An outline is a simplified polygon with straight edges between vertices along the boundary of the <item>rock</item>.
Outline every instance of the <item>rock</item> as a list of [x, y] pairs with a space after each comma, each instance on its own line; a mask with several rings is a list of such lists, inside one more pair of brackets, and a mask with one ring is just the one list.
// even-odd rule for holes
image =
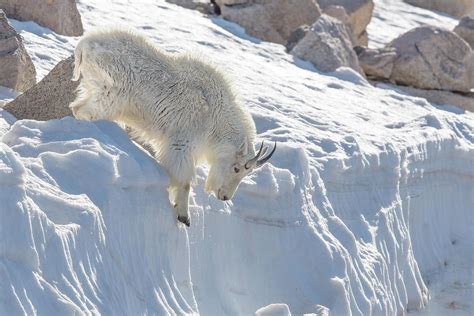
[[474, 0], [404, 0], [404, 2], [426, 9], [439, 11], [444, 12], [450, 15], [460, 18], [467, 15], [474, 15]]
[[385, 79], [389, 79], [391, 75], [394, 66], [394, 62], [397, 57], [396, 49], [392, 48], [370, 49], [363, 47], [357, 47], [353, 49], [355, 50], [359, 59], [359, 63], [362, 68], [367, 76], [375, 78]]
[[402, 85], [408, 85], [423, 89], [431, 89], [469, 92], [474, 86], [473, 78], [474, 62], [474, 55], [469, 45], [455, 33], [447, 30], [430, 26], [423, 26], [414, 29], [402, 35], [390, 43], [388, 47], [395, 48], [398, 56], [395, 61], [392, 73], [390, 79]]
[[209, 1], [203, 0], [166, 0], [167, 2], [175, 4], [183, 7], [189, 9], [196, 10], [204, 14], [213, 14], [215, 10], [214, 11], [214, 6]]
[[75, 91], [79, 82], [71, 81], [74, 65], [74, 60], [72, 56], [60, 62], [59, 62], [47, 76], [37, 84], [24, 93], [5, 105], [4, 108], [18, 119], [26, 119], [43, 120], [58, 119], [67, 116], [72, 116], [72, 113], [68, 107], [75, 97]]
[[307, 34], [310, 29], [310, 25], [301, 25], [301, 26], [294, 30], [290, 35], [287, 42], [286, 47], [287, 51], [290, 52], [297, 43]]
[[326, 7], [325, 7], [323, 11], [324, 14], [331, 16], [346, 24], [350, 25], [350, 18], [345, 9], [345, 8], [339, 5], [330, 5]]
[[471, 17], [467, 16], [461, 19], [461, 20], [454, 30], [454, 32], [464, 39], [470, 45], [473, 50], [474, 48], [474, 17]]
[[323, 13], [330, 16], [335, 18], [342, 22], [350, 31], [349, 33], [351, 36], [351, 41], [354, 47], [358, 45], [357, 35], [353, 32], [350, 18], [343, 6], [335, 5], [330, 5], [324, 9]]
[[331, 6], [339, 6], [343, 7], [349, 16], [349, 18], [353, 34], [356, 39], [358, 45], [367, 46], [368, 42], [368, 38], [366, 28], [369, 23], [371, 19], [374, 6], [373, 0], [318, 0], [319, 5], [323, 11], [327, 9]]
[[364, 45], [367, 46], [368, 44], [369, 39], [368, 34], [366, 30], [365, 30], [360, 34], [359, 35], [357, 39], [357, 43], [360, 45]]
[[31, 59], [26, 50], [22, 42], [22, 38], [17, 33], [9, 23], [3, 11], [0, 8], [0, 85], [19, 91], [25, 91], [36, 83], [36, 71]]
[[324, 14], [310, 27], [309, 32], [294, 47], [290, 52], [295, 56], [313, 63], [315, 67], [324, 72], [331, 72], [340, 67], [349, 67], [357, 71], [363, 75], [364, 74], [360, 66], [355, 52], [352, 48], [349, 32], [343, 23], [336, 19]]
[[410, 95], [423, 98], [432, 103], [439, 105], [453, 105], [463, 109], [467, 111], [474, 112], [474, 93], [462, 94], [448, 91], [436, 90], [426, 90], [403, 86], [397, 86], [396, 88]]
[[247, 34], [254, 36], [263, 40], [283, 44], [285, 44], [293, 31], [300, 26], [305, 24], [309, 25], [316, 21], [321, 14], [318, 4], [313, 0], [250, 0], [246, 1], [240, 0], [215, 0], [219, 6], [223, 17], [228, 20], [235, 22], [245, 28]]
[[70, 36], [79, 36], [83, 34], [83, 28], [80, 15], [75, 0], [0, 0], [0, 6], [5, 12], [8, 17], [22, 21], [33, 21], [59, 34]]

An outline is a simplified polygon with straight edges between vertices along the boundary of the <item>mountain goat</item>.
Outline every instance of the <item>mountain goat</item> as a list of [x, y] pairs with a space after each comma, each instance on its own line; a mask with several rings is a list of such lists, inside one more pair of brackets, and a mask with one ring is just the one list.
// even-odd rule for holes
[[223, 75], [207, 63], [187, 55], [175, 55], [164, 52], [142, 36], [130, 30], [108, 29], [87, 34], [78, 44], [75, 50], [75, 63], [73, 80], [81, 79], [76, 99], [69, 105], [76, 118], [88, 120], [106, 119], [115, 121], [131, 127], [141, 139], [150, 145], [156, 153], [156, 158], [167, 172], [170, 178], [169, 193], [179, 221], [189, 226], [188, 200], [190, 185], [197, 163], [204, 160], [211, 166], [206, 182], [206, 191], [211, 191], [219, 200], [228, 200], [232, 198], [241, 180], [253, 170], [267, 162], [276, 149], [276, 142], [272, 151], [265, 157], [268, 147], [261, 145], [257, 154], [254, 148], [256, 133], [254, 122], [247, 110], [238, 103]]

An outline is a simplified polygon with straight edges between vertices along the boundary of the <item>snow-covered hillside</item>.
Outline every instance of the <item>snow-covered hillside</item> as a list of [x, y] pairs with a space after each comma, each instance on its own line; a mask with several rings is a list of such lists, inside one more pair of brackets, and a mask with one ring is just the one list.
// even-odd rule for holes
[[[16, 121], [0, 109], [0, 314], [108, 314], [119, 315], [200, 313], [204, 315], [249, 314], [271, 304], [286, 304], [293, 314], [309, 313], [339, 315], [402, 314], [422, 309], [424, 313], [472, 314], [474, 249], [474, 115], [451, 106], [435, 106], [385, 86], [374, 87], [349, 68], [327, 75], [285, 53], [283, 46], [252, 39], [239, 26], [156, 0], [132, 1], [79, 0], [79, 7], [86, 30], [99, 25], [127, 25], [137, 28], [169, 52], [193, 52], [209, 60], [229, 75], [237, 93], [254, 116], [260, 138], [280, 142], [271, 163], [243, 181], [231, 202], [222, 202], [204, 192], [205, 166], [199, 169], [190, 199], [191, 227], [178, 226], [166, 192], [167, 176], [149, 155], [138, 148], [116, 124], [108, 122], [84, 122], [68, 118], [50, 122]], [[20, 32], [41, 78], [61, 59], [69, 55], [78, 39], [57, 35], [30, 22], [12, 22]], [[396, 7], [395, 0], [380, 0], [374, 21], [387, 27], [368, 27], [379, 45], [390, 40], [386, 19]], [[418, 9], [405, 15], [410, 23], [427, 11]], [[430, 13], [423, 18], [441, 23], [450, 19]]]

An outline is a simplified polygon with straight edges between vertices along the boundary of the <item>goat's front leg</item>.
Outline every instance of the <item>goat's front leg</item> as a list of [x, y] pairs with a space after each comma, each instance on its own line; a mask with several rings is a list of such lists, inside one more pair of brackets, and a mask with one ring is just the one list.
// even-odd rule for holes
[[190, 183], [186, 183], [182, 185], [178, 185], [175, 187], [176, 193], [175, 201], [173, 205], [177, 213], [177, 217], [178, 221], [184, 224], [189, 227], [190, 225], [190, 217], [188, 208], [190, 187]]
[[188, 201], [190, 189], [190, 183], [194, 175], [194, 163], [189, 151], [189, 146], [187, 141], [180, 138], [169, 140], [169, 145], [165, 147], [167, 151], [162, 152], [161, 162], [166, 169], [170, 177], [170, 183], [169, 190], [171, 203], [176, 211], [178, 221], [183, 223], [189, 227], [190, 225], [190, 218], [188, 208]]

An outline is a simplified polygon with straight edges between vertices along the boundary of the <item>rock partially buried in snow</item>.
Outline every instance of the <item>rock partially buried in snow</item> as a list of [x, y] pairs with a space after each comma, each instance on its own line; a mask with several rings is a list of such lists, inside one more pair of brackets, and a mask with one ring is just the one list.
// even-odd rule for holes
[[357, 40], [358, 45], [362, 45], [366, 46], [368, 43], [368, 35], [366, 29], [367, 25], [369, 24], [371, 19], [374, 6], [373, 0], [317, 0], [322, 9], [325, 10], [331, 6], [342, 6], [346, 11], [349, 16], [350, 22], [354, 35]]
[[19, 91], [25, 91], [36, 83], [36, 72], [34, 66], [30, 57], [26, 51], [20, 36], [9, 23], [3, 11], [0, 8], [0, 85]]
[[426, 9], [440, 11], [457, 17], [461, 17], [474, 14], [474, 1], [470, 0], [404, 0], [404, 2]]
[[78, 81], [71, 81], [74, 64], [73, 55], [57, 64], [46, 77], [33, 87], [12, 101], [6, 104], [3, 108], [19, 119], [32, 119], [41, 121], [62, 118], [66, 116], [73, 116], [68, 106], [73, 100], [75, 96], [74, 92], [78, 85]]
[[397, 57], [395, 49], [391, 48], [371, 49], [364, 47], [356, 47], [355, 50], [358, 56], [360, 65], [364, 71], [366, 75], [371, 77], [385, 79], [389, 79], [391, 75], [394, 66], [394, 62]]
[[398, 56], [395, 62], [391, 77], [392, 80], [400, 84], [412, 86], [423, 89], [431, 89], [469, 92], [474, 86], [473, 76], [474, 64], [474, 55], [469, 45], [455, 33], [447, 30], [430, 26], [423, 26], [414, 29], [402, 35], [393, 41], [387, 46], [390, 48], [395, 48]]
[[220, 7], [222, 16], [226, 19], [235, 22], [245, 28], [247, 34], [254, 36], [263, 40], [283, 44], [285, 44], [293, 31], [300, 26], [304, 24], [311, 24], [318, 19], [321, 14], [318, 4], [313, 0], [257, 0], [251, 1], [233, 0], [217, 0], [216, 2]]
[[60, 34], [70, 36], [79, 36], [83, 34], [83, 28], [80, 14], [76, 6], [76, 0], [70, 0], [0, 0], [0, 6], [5, 12], [8, 17], [22, 21], [33, 21], [45, 27], [49, 28], [53, 31]]
[[315, 67], [324, 72], [330, 72], [335, 70], [340, 67], [350, 67], [363, 75], [363, 71], [360, 66], [355, 52], [352, 48], [352, 45], [348, 31], [344, 24], [338, 20], [327, 15], [323, 14], [311, 27], [308, 33], [295, 46], [290, 53], [299, 58], [309, 61], [315, 65]]
[[474, 48], [474, 17], [468, 16], [465, 17], [461, 19], [461, 20], [454, 30], [454, 32], [464, 39], [470, 45], [473, 50]]

